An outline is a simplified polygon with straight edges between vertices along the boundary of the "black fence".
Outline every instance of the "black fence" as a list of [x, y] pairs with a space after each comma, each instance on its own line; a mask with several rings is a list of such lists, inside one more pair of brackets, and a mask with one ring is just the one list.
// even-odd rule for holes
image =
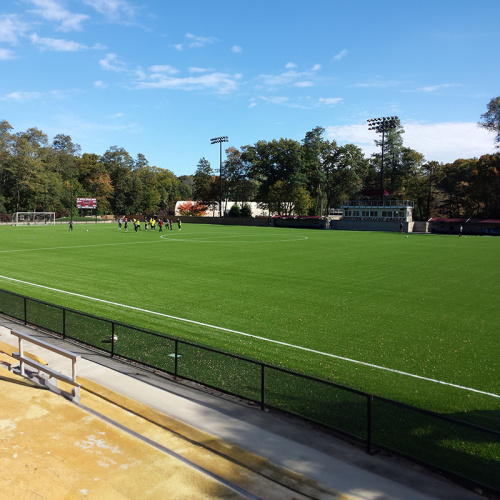
[[369, 454], [377, 448], [394, 452], [440, 471], [469, 487], [475, 487], [494, 494], [500, 493], [500, 431], [482, 427], [320, 379], [177, 338], [62, 307], [0, 289], [0, 313], [58, 335], [98, 349], [107, 355], [139, 363], [186, 380], [190, 380], [232, 395], [260, 404], [261, 409], [274, 408], [304, 418], [364, 444]]

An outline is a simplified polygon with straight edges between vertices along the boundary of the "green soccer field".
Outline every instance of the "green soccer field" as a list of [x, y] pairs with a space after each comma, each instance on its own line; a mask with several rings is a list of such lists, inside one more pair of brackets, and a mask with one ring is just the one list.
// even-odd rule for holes
[[338, 382], [369, 392], [455, 416], [470, 415], [474, 420], [490, 427], [500, 427], [499, 307], [500, 287], [500, 238], [365, 232], [331, 231], [191, 224], [167, 232], [119, 230], [116, 224], [76, 224], [72, 233], [66, 225], [48, 226], [0, 227], [0, 288], [123, 322], [191, 340]]

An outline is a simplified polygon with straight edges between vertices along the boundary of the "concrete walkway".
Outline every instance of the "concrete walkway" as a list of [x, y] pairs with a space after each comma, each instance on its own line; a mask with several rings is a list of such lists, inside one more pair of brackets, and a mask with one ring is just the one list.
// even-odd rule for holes
[[[184, 384], [131, 365], [120, 363], [79, 346], [0, 318], [0, 345], [17, 346], [17, 338], [10, 334], [10, 329], [22, 331], [80, 355], [78, 366], [79, 381], [82, 385], [80, 406], [35, 385], [0, 367], [0, 498], [194, 498], [251, 498], [282, 499], [317, 498], [375, 500], [476, 500], [483, 498], [419, 467], [394, 458], [372, 455], [298, 419], [277, 413], [262, 411], [255, 405], [189, 384]], [[28, 343], [24, 350], [44, 360], [53, 368], [66, 374], [70, 368], [68, 360]]]

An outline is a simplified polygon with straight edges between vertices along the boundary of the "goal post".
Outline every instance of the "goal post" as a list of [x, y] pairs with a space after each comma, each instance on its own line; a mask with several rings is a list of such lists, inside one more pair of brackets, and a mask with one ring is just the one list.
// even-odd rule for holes
[[37, 212], [33, 211], [31, 212], [17, 212], [13, 214], [12, 221], [12, 226], [29, 225], [55, 225], [55, 212]]

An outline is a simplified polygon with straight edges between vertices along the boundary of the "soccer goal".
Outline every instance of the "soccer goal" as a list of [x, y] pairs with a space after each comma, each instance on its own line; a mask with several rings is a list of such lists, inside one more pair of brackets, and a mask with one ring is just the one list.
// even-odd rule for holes
[[55, 212], [17, 212], [13, 214], [12, 221], [12, 226], [27, 225], [40, 225], [44, 224], [55, 225]]

